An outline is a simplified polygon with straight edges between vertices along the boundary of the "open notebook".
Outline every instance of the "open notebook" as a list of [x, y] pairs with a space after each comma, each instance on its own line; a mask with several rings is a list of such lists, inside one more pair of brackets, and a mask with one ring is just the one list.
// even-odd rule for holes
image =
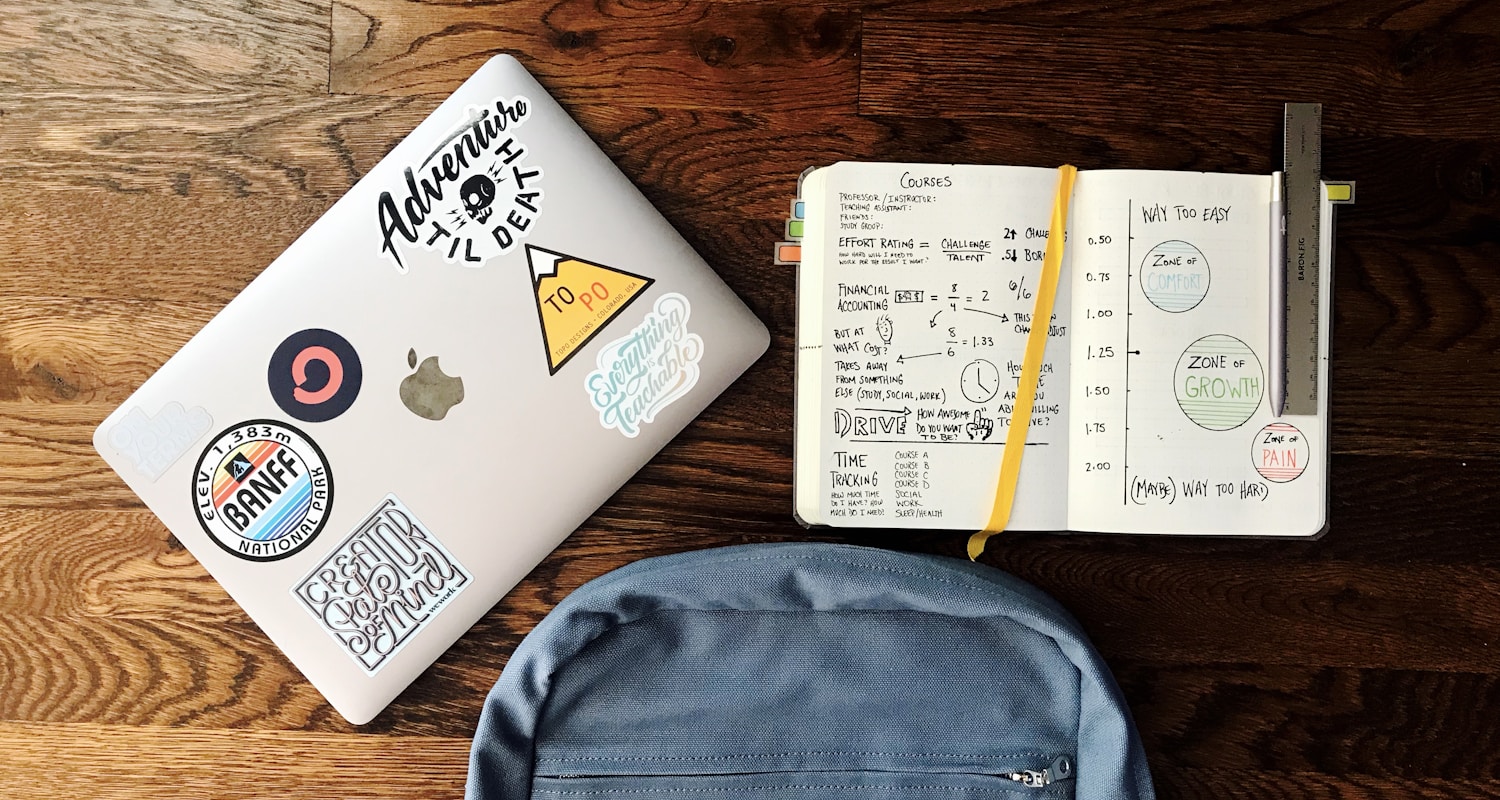
[[1056, 300], [1051, 319], [1033, 319], [1058, 172], [1028, 167], [844, 162], [805, 173], [791, 233], [801, 233], [798, 285], [795, 508], [799, 520], [812, 525], [979, 529], [990, 516], [1029, 331], [1044, 324], [1048, 332], [1009, 528], [1019, 530], [1311, 536], [1325, 527], [1328, 483], [1327, 356], [1332, 206], [1321, 201], [1323, 274], [1316, 414], [1274, 416], [1269, 399], [1272, 285], [1279, 176], [1119, 170], [1080, 171], [1073, 189]]

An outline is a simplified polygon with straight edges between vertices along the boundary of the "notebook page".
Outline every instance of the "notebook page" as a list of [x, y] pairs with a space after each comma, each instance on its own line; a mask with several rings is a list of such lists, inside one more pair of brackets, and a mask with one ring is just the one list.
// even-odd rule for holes
[[1070, 528], [1085, 531], [1262, 535], [1306, 535], [1317, 531], [1325, 496], [1325, 458], [1312, 456], [1326, 447], [1318, 417], [1274, 419], [1268, 401], [1271, 176], [1141, 171], [1096, 171], [1079, 175], [1070, 243], [1075, 278], [1072, 401], [1075, 413], [1070, 462]]
[[[823, 523], [852, 526], [978, 529], [988, 520], [1040, 274], [1057, 175], [1052, 169], [992, 166], [842, 163], [826, 168], [818, 220], [809, 219], [803, 259], [816, 258], [822, 269], [821, 369], [816, 421], [799, 413], [798, 461], [814, 458]], [[1056, 332], [1049, 340], [1010, 528], [1061, 530], [1066, 520], [1069, 288], [1065, 271], [1050, 329]], [[800, 427], [811, 423], [821, 430], [818, 451], [806, 453]]]

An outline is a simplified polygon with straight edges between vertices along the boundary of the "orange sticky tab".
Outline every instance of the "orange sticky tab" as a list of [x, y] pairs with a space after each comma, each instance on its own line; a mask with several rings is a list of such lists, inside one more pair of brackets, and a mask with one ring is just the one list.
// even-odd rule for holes
[[1059, 179], [1053, 205], [1048, 239], [1019, 381], [1004, 448], [991, 516], [983, 529], [970, 537], [967, 549], [971, 560], [978, 559], [989, 536], [1006, 528], [1012, 509], [1043, 359], [1059, 282], [1069, 204], [1077, 170], [1069, 164], [1059, 168]]
[[776, 263], [783, 264], [800, 263], [801, 257], [801, 246], [797, 244], [783, 243], [778, 245], [776, 252]]

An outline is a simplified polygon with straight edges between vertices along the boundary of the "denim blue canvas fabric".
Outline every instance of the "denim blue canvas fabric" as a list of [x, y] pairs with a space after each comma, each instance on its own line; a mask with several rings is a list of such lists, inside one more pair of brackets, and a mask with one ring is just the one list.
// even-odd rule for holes
[[674, 800], [811, 800], [815, 798], [1078, 798], [1153, 800], [1154, 794], [1140, 741], [1112, 676], [1071, 616], [1042, 592], [996, 569], [951, 559], [849, 546], [806, 543], [741, 546], [648, 559], [599, 577], [563, 600], [518, 647], [486, 701], [471, 754], [467, 800], [624, 798]]

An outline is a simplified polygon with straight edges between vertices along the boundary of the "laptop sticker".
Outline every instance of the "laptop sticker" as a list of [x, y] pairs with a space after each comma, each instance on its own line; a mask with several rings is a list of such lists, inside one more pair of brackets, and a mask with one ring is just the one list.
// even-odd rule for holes
[[332, 507], [334, 488], [330, 467], [321, 449], [305, 433], [289, 425], [269, 420], [249, 420], [224, 430], [204, 449], [193, 472], [192, 503], [202, 528], [218, 546], [243, 559], [264, 562], [287, 558], [305, 548], [322, 531]]
[[390, 493], [337, 547], [291, 590], [293, 595], [345, 652], [371, 676], [377, 673], [473, 580], [471, 576], [396, 496]]
[[203, 407], [186, 408], [178, 402], [170, 402], [163, 406], [155, 416], [150, 416], [140, 407], [133, 408], [109, 430], [106, 439], [110, 447], [126, 457], [135, 468], [152, 482], [157, 480], [190, 449], [193, 444], [212, 430], [213, 420]]
[[528, 244], [526, 249], [550, 375], [554, 374], [653, 283], [654, 279]]
[[358, 396], [362, 383], [362, 367], [358, 354], [350, 343], [337, 333], [322, 329], [307, 329], [291, 334], [274, 351], [269, 362], [267, 378], [270, 392], [277, 405], [289, 416], [304, 422], [324, 422], [335, 418], [348, 410]]
[[441, 252], [447, 262], [482, 268], [488, 261], [514, 249], [529, 233], [541, 210], [543, 169], [530, 160], [528, 148], [515, 134], [531, 115], [531, 103], [522, 95], [511, 99], [497, 98], [486, 106], [467, 106], [465, 117], [431, 149], [423, 161], [405, 166], [403, 185], [382, 190], [377, 201], [376, 216], [383, 241], [381, 249], [400, 273], [409, 268], [403, 255], [415, 247]]
[[606, 345], [597, 356], [597, 368], [585, 378], [585, 388], [604, 428], [613, 428], [631, 439], [637, 436], [642, 426], [653, 421], [662, 410], [689, 391], [697, 382], [705, 344], [699, 336], [688, 332], [687, 325], [691, 310], [688, 300], [682, 294], [670, 293], [660, 297], [642, 322], [627, 335]]

